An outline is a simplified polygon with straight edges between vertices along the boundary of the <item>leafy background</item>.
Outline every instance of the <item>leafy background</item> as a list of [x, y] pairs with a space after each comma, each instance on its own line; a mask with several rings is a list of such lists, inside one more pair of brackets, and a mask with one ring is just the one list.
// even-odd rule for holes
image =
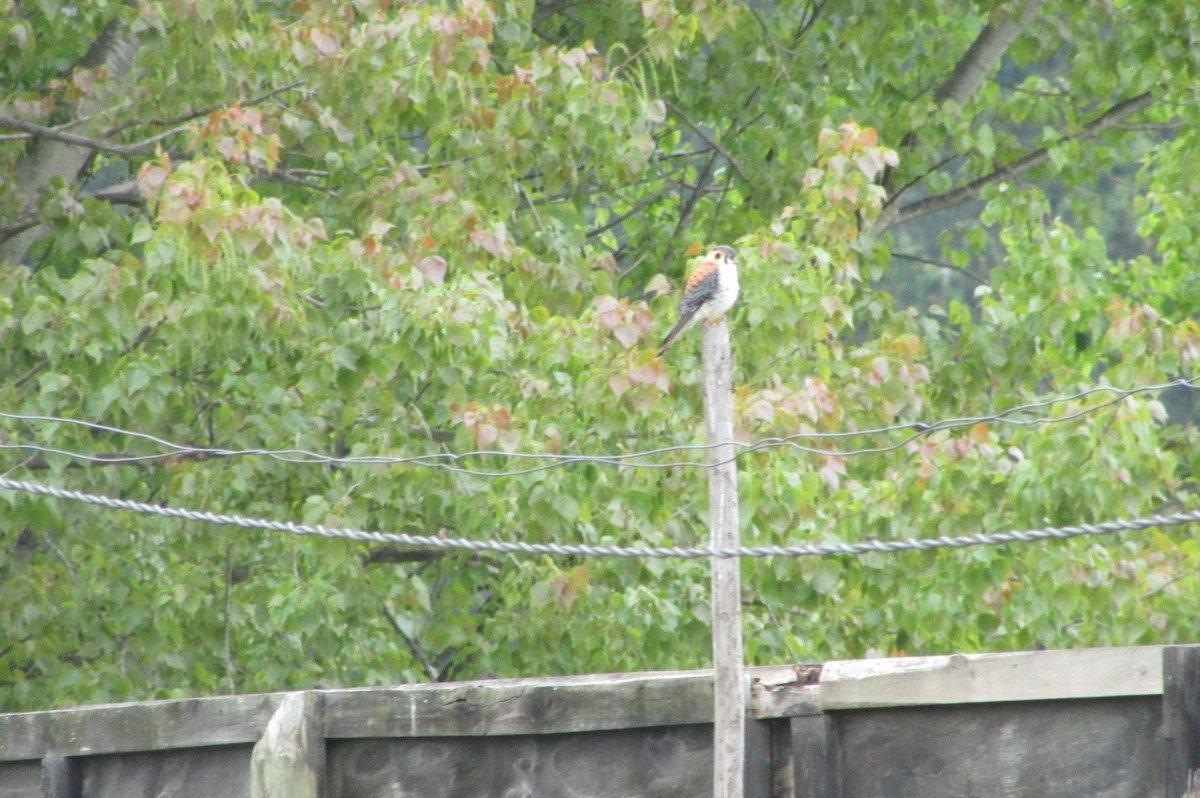
[[[739, 248], [744, 297], [733, 314], [736, 433], [743, 440], [980, 416], [1098, 386], [1130, 388], [1191, 376], [1200, 352], [1196, 282], [1197, 6], [1181, 0], [1045, 6], [1043, 2], [773, 3], [396, 2], [0, 2], [0, 412], [92, 421], [196, 446], [404, 456], [474, 451], [617, 454], [702, 442], [697, 335], [655, 358], [689, 260], [715, 242]], [[114, 512], [6, 492], [0, 497], [0, 710], [114, 700], [481, 677], [703, 667], [710, 656], [706, 563], [448, 554], [223, 529]], [[1200, 636], [1196, 542], [1186, 527], [1094, 539], [931, 553], [743, 562], [746, 657], [753, 664], [922, 653], [1180, 642]], [[1061, 402], [1032, 427], [990, 421], [925, 436], [887, 453], [846, 457], [778, 447], [740, 459], [741, 533], [746, 544], [880, 540], [1069, 524], [1195, 507], [1196, 432], [1190, 391], [1140, 394], [1067, 421], [1104, 397]], [[3, 474], [140, 501], [337, 526], [535, 542], [690, 545], [707, 539], [705, 472], [691, 467], [635, 469], [585, 464], [496, 479], [413, 466], [301, 465], [263, 457], [175, 457], [132, 464], [94, 464], [29, 446], [108, 456], [158, 452], [146, 441], [69, 424], [0, 420]], [[812, 443], [820, 449], [892, 447], [912, 430]], [[528, 462], [501, 456], [462, 461], [472, 469], [517, 470]]]

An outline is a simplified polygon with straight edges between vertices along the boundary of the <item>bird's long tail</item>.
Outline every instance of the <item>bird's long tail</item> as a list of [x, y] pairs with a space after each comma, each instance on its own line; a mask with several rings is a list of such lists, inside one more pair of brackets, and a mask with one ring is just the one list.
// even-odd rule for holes
[[691, 316], [682, 316], [676, 323], [662, 342], [658, 351], [660, 357], [669, 347], [683, 330], [688, 326], [688, 322], [691, 320]]

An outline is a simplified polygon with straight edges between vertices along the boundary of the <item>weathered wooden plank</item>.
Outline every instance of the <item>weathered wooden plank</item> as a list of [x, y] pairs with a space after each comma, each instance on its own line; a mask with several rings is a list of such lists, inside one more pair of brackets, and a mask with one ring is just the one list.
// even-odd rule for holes
[[994, 654], [980, 654], [827, 662], [821, 674], [821, 706], [827, 710], [873, 707], [907, 706], [1119, 696], [1157, 695], [1163, 692], [1161, 647], [1135, 647]]
[[[326, 736], [337, 738], [428, 736], [474, 736], [556, 733], [710, 723], [712, 718], [712, 671], [691, 671], [513, 680], [324, 691]], [[1162, 694], [1162, 648], [1134, 648], [900, 659], [826, 664], [819, 686], [803, 684], [810, 678], [791, 667], [751, 668], [751, 717], [761, 719], [796, 716], [852, 707], [912, 705]], [[95, 706], [47, 712], [0, 714], [0, 761], [40, 759], [48, 755], [75, 756], [256, 742], [283, 698], [283, 693]]]
[[570, 734], [506, 737], [349, 740], [331, 741], [328, 748], [329, 798], [391, 798], [400, 794], [427, 798], [457, 798], [461, 796], [588, 796], [592, 798], [672, 798], [711, 795], [711, 726], [699, 725]]
[[744, 747], [745, 752], [744, 793], [745, 798], [771, 798], [772, 784], [772, 737], [777, 733], [788, 737], [787, 723], [779, 721], [759, 721], [748, 718], [745, 724], [746, 741]]
[[85, 757], [80, 759], [83, 782], [82, 794], [88, 798], [211, 798], [249, 798], [251, 745], [240, 745], [141, 753]]
[[50, 755], [88, 755], [256, 742], [280, 701], [281, 693], [90, 706], [63, 710], [22, 713], [0, 714], [0, 760], [40, 759]]
[[81, 772], [78, 761], [74, 758], [51, 755], [41, 760], [42, 789], [42, 798], [80, 798], [82, 791], [82, 781]]
[[1162, 653], [1164, 682], [1163, 705], [1164, 773], [1167, 798], [1177, 798], [1186, 794], [1196, 777], [1190, 775], [1200, 768], [1200, 646], [1174, 646], [1165, 648]]
[[800, 666], [760, 667], [748, 669], [751, 676], [751, 689], [749, 707], [750, 717], [760, 720], [818, 714], [822, 712], [820, 686], [815, 682], [820, 670], [819, 666], [804, 665]]
[[323, 736], [322, 697], [318, 692], [302, 692], [286, 696], [252, 751], [251, 798], [320, 798], [324, 791], [325, 765], [325, 741]]
[[652, 674], [610, 675], [547, 680], [525, 679], [410, 686], [382, 689], [325, 691], [326, 737], [334, 738], [464, 736], [485, 736], [572, 732], [707, 723], [712, 719], [712, 671]]
[[14, 762], [0, 762], [0, 797], [5, 798], [42, 798], [42, 779], [41, 766], [39, 760]]
[[[326, 734], [336, 737], [424, 736], [554, 733], [712, 722], [712, 671], [689, 671], [505, 680], [324, 691]], [[89, 706], [44, 712], [0, 714], [0, 760], [39, 759], [49, 754], [84, 755], [256, 742], [285, 695], [278, 693]], [[819, 711], [816, 688], [799, 684], [792, 667], [760, 667], [747, 669], [754, 685], [751, 717], [762, 719]]]
[[790, 724], [795, 798], [840, 798], [841, 794], [839, 739], [834, 719], [824, 715], [791, 718]]
[[771, 738], [771, 789], [770, 794], [771, 798], [796, 798], [793, 759], [791, 723], [789, 719], [773, 721], [773, 732]]
[[[1029, 702], [858, 710], [833, 713], [840, 749], [842, 795], [859, 797], [926, 798], [1162, 798], [1164, 789], [1161, 761], [1161, 701], [1155, 697], [1112, 697], [1092, 700]], [[801, 717], [796, 723], [814, 722]]]

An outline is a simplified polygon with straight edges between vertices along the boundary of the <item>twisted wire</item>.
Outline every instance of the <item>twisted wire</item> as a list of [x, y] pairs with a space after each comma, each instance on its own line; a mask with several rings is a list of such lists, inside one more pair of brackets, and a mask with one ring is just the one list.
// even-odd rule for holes
[[[328, 465], [410, 465], [441, 469], [460, 474], [491, 478], [522, 476], [573, 464], [588, 463], [638, 469], [712, 468], [759, 451], [783, 447], [810, 454], [833, 457], [850, 457], [885, 453], [902, 449], [917, 439], [939, 431], [991, 422], [1012, 426], [1034, 426], [1071, 421], [1117, 404], [1136, 394], [1161, 391], [1173, 387], [1200, 388], [1200, 375], [1163, 383], [1123, 389], [1110, 386], [1096, 386], [1068, 396], [1060, 396], [1010, 408], [991, 415], [945, 419], [929, 423], [915, 422], [856, 431], [799, 433], [782, 437], [770, 437], [751, 442], [732, 441], [706, 444], [681, 444], [627, 453], [596, 455], [517, 452], [484, 450], [462, 453], [442, 452], [411, 456], [372, 455], [345, 457], [332, 456], [301, 449], [236, 449], [179, 444], [154, 435], [76, 419], [0, 412], [0, 419], [37, 423], [67, 424], [145, 441], [168, 450], [151, 454], [111, 454], [93, 455], [30, 443], [0, 443], [0, 449], [66, 456], [73, 459], [102, 464], [129, 464], [167, 459], [179, 456], [220, 457], [265, 457], [289, 463]], [[891, 444], [847, 450], [826, 449], [800, 444], [799, 440], [826, 441], [875, 436], [908, 431], [906, 438]], [[1108, 400], [1063, 416], [1023, 419], [1014, 417], [1098, 394], [1112, 394]], [[736, 453], [721, 461], [640, 462], [664, 454], [707, 451], [724, 446], [732, 446]], [[458, 465], [467, 460], [491, 458], [543, 461], [540, 465], [514, 470], [481, 470]]]
[[858, 555], [873, 552], [887, 553], [998, 545], [1111, 534], [1124, 531], [1137, 531], [1155, 527], [1168, 527], [1200, 522], [1200, 510], [1086, 524], [960, 536], [834, 544], [803, 544], [783, 546], [744, 546], [733, 548], [616, 546], [581, 544], [533, 543], [497, 540], [479, 540], [336, 528], [163, 506], [94, 494], [0, 476], [0, 488], [113, 509], [234, 527], [281, 532], [295, 535], [403, 545], [431, 549], [536, 555], [636, 558], [672, 558], [677, 559], [795, 557]]

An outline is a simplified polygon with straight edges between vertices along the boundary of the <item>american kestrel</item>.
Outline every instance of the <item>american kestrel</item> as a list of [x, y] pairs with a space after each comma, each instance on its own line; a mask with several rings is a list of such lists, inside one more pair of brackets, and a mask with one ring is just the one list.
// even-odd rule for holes
[[734, 304], [739, 294], [739, 285], [735, 250], [728, 246], [719, 246], [712, 248], [687, 279], [680, 305], [680, 317], [660, 346], [659, 355], [666, 351], [680, 333], [686, 330], [695, 321], [699, 319], [714, 323], [722, 318]]

